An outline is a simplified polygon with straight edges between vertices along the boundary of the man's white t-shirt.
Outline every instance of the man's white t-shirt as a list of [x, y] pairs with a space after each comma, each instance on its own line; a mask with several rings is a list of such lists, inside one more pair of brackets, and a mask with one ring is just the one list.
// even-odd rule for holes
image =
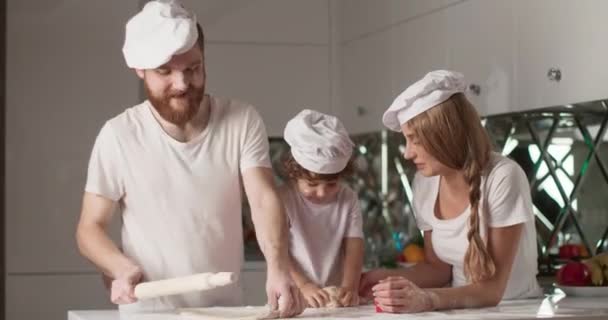
[[298, 264], [305, 276], [320, 287], [331, 286], [340, 286], [343, 273], [343, 255], [341, 251], [342, 242], [346, 238], [363, 238], [362, 219], [357, 195], [353, 190], [343, 184], [336, 196], [335, 201], [323, 204], [316, 204], [303, 197], [291, 183], [282, 186], [279, 191], [280, 196], [284, 204], [289, 221], [289, 228], [290, 254]]
[[[210, 118], [207, 126], [201, 134], [187, 142], [179, 142], [168, 135], [155, 118], [149, 100], [131, 108], [105, 123], [97, 138], [90, 159], [85, 190], [118, 202], [122, 213], [122, 248], [125, 254], [141, 266], [146, 281], [158, 280], [204, 272], [240, 272], [243, 264], [243, 252], [240, 173], [251, 167], [270, 167], [268, 141], [263, 122], [253, 107], [234, 100], [206, 96], [210, 101]], [[208, 291], [144, 300], [128, 305], [121, 305], [121, 311], [143, 311], [175, 308], [241, 304], [242, 295], [240, 283]]]
[[[481, 215], [480, 226], [486, 224], [490, 228], [500, 228], [524, 223], [524, 225], [506, 289], [503, 295], [503, 299], [517, 299], [541, 296], [542, 292], [536, 280], [537, 268], [537, 255], [535, 223], [528, 181], [522, 169], [512, 160], [497, 154], [493, 154], [490, 168], [487, 174], [482, 177], [480, 209], [486, 210], [487, 215]], [[427, 177], [417, 174], [414, 180], [413, 190], [416, 218], [419, 229], [426, 231], [432, 230], [432, 237], [433, 249], [439, 259], [452, 266], [452, 287], [464, 286], [468, 284], [464, 274], [464, 257], [469, 244], [467, 236], [470, 213], [469, 207], [457, 217], [450, 219], [439, 219], [435, 214], [435, 208], [440, 180], [439, 176]], [[487, 236], [481, 227], [484, 242]]]

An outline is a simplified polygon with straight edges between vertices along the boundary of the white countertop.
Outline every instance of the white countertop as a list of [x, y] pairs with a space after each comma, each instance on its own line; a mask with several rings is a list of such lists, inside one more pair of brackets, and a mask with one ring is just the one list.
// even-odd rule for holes
[[[501, 302], [497, 307], [478, 309], [453, 310], [442, 312], [433, 312], [405, 315], [399, 315], [383, 313], [375, 313], [373, 306], [364, 306], [353, 308], [329, 309], [307, 309], [299, 318], [312, 319], [345, 319], [354, 318], [362, 320], [369, 319], [424, 319], [428, 320], [441, 319], [525, 319], [548, 318], [573, 319], [608, 319], [608, 297], [567, 297], [563, 295], [552, 295], [542, 299], [518, 300]], [[68, 320], [169, 320], [206, 319], [202, 316], [190, 318], [175, 312], [140, 314], [121, 314], [116, 310], [92, 310], [90, 311], [68, 311]], [[224, 314], [226, 319], [235, 319], [234, 313], [242, 313], [249, 316], [259, 314], [260, 307], [240, 307], [226, 308], [217, 307], [199, 309], [205, 314], [216, 319], [221, 318]]]

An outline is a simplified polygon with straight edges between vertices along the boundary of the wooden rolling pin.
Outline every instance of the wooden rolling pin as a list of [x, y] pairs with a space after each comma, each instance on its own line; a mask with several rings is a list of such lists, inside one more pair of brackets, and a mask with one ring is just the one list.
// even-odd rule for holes
[[137, 285], [134, 290], [137, 299], [145, 299], [171, 295], [180, 294], [197, 291], [208, 290], [228, 285], [235, 282], [238, 276], [231, 272], [221, 272], [219, 273], [202, 273], [189, 276], [168, 279], [157, 281], [144, 282]]

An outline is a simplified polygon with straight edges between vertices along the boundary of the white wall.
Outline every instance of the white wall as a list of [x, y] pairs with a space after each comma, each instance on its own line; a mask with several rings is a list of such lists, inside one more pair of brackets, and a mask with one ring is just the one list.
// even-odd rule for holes
[[137, 101], [138, 84], [134, 76], [125, 68], [120, 52], [122, 27], [131, 13], [135, 11], [137, 3], [119, 0], [105, 1], [57, 1], [8, 0], [7, 5], [7, 18], [6, 185], [7, 319], [63, 319], [67, 308], [90, 305], [109, 306], [98, 275], [78, 255], [75, 245], [74, 236], [88, 158], [93, 140], [103, 121]]
[[238, 98], [254, 105], [262, 113], [269, 136], [282, 136], [284, 124], [300, 110], [307, 107], [329, 112], [331, 89], [330, 77], [329, 34], [329, 0], [264, 0], [252, 1], [240, 0], [204, 1], [190, 0], [183, 3], [196, 12], [205, 31], [207, 40], [206, 51], [206, 63], [208, 71], [208, 86], [211, 93]]
[[[354, 133], [375, 131], [382, 129], [381, 118], [384, 111], [390, 104], [395, 96], [407, 86], [430, 70], [447, 67], [447, 52], [443, 50], [446, 39], [445, 23], [442, 12], [458, 2], [453, 0], [412, 0], [408, 1], [390, 0], [369, 1], [363, 0], [340, 0], [340, 27], [341, 31], [340, 48], [342, 52], [341, 67], [341, 104], [335, 108], [349, 130]], [[423, 32], [433, 34], [432, 38], [421, 36]]]

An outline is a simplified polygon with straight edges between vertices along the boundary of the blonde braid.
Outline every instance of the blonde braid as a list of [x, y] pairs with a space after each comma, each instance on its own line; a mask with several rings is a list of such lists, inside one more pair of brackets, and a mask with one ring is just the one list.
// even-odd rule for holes
[[470, 187], [469, 197], [470, 207], [469, 230], [467, 234], [469, 245], [465, 254], [464, 263], [464, 274], [468, 280], [474, 283], [490, 278], [495, 274], [495, 265], [480, 234], [480, 214], [484, 214], [480, 210], [481, 186], [481, 169], [476, 161], [472, 161], [466, 165], [464, 172], [466, 179]]

